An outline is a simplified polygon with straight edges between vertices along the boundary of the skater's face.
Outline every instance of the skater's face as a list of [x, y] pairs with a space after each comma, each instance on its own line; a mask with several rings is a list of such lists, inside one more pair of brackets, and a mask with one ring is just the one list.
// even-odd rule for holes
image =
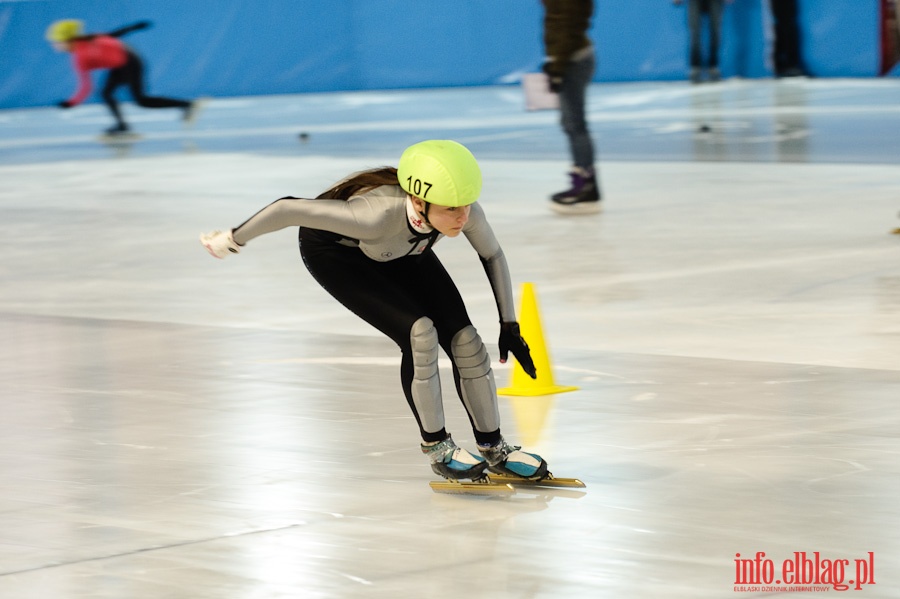
[[[428, 221], [432, 227], [447, 237], [455, 237], [459, 235], [463, 227], [467, 223], [470, 212], [470, 206], [458, 207], [449, 207], [432, 204], [428, 210]], [[425, 202], [417, 197], [411, 197], [417, 213], [424, 215], [425, 209]]]

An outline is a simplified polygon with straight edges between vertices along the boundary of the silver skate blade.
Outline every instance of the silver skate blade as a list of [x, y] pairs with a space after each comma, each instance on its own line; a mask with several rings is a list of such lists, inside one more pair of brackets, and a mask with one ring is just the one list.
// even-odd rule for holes
[[100, 134], [97, 139], [102, 143], [111, 145], [130, 144], [139, 141], [144, 137], [141, 134], [133, 132], [124, 132], [126, 133], [110, 134]]
[[433, 491], [438, 493], [451, 494], [486, 495], [497, 496], [505, 496], [515, 494], [515, 489], [512, 485], [490, 481], [491, 482], [463, 482], [455, 480], [446, 480], [442, 481], [430, 481], [430, 485]]
[[547, 477], [540, 480], [531, 480], [510, 475], [492, 473], [488, 476], [491, 482], [514, 485], [549, 487], [580, 488], [584, 488], [587, 486], [581, 480], [574, 478], [558, 478], [549, 473]]

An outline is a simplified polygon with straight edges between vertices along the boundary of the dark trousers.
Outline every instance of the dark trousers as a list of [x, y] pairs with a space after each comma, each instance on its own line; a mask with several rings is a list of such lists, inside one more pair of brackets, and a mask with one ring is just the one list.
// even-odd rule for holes
[[562, 88], [559, 93], [561, 125], [568, 139], [573, 165], [593, 173], [595, 159], [593, 141], [588, 126], [585, 113], [587, 90], [592, 79], [595, 67], [596, 56], [592, 53], [580, 60], [572, 61], [568, 64], [563, 81]]
[[[712, 68], [718, 68], [721, 22], [723, 10], [723, 0], [688, 0], [688, 24], [690, 36], [690, 66], [697, 69], [706, 66]], [[708, 57], [704, 65], [702, 46], [702, 34], [701, 27], [703, 14], [707, 15], [709, 26], [709, 48]]]
[[128, 87], [135, 102], [140, 106], [147, 108], [187, 108], [191, 102], [178, 99], [150, 96], [146, 95], [144, 89], [144, 68], [142, 60], [134, 53], [129, 50], [127, 62], [122, 66], [109, 71], [102, 93], [102, 98], [114, 116], [121, 129], [127, 126], [123, 118], [117, 101], [114, 96], [116, 89], [124, 85]]
[[774, 42], [773, 61], [776, 74], [784, 74], [792, 70], [803, 70], [800, 49], [800, 31], [798, 21], [798, 11], [797, 0], [771, 0], [770, 4], [774, 23]]

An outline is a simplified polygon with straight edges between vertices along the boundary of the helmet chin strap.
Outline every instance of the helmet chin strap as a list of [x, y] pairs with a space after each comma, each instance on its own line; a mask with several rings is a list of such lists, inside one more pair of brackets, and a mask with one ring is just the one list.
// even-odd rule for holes
[[[415, 203], [414, 208], [417, 214], [421, 216], [425, 224], [426, 224], [430, 227], [433, 227], [428, 218], [429, 209], [431, 204], [425, 201], [420, 198], [416, 198], [424, 204], [424, 211], [420, 211], [417, 209], [415, 209]], [[410, 199], [415, 198], [411, 194], [407, 194]]]

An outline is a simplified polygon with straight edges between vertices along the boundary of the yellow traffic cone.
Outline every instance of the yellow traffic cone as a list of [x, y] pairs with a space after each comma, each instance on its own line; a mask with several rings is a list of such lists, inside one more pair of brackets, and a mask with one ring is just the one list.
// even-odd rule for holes
[[522, 303], [519, 316], [519, 321], [521, 334], [528, 344], [536, 369], [537, 378], [533, 379], [525, 373], [521, 366], [516, 362], [513, 368], [511, 387], [499, 389], [497, 394], [512, 396], [542, 396], [577, 390], [575, 386], [561, 386], [555, 384], [549, 357], [543, 335], [534, 287], [532, 283], [524, 283], [522, 289]]

